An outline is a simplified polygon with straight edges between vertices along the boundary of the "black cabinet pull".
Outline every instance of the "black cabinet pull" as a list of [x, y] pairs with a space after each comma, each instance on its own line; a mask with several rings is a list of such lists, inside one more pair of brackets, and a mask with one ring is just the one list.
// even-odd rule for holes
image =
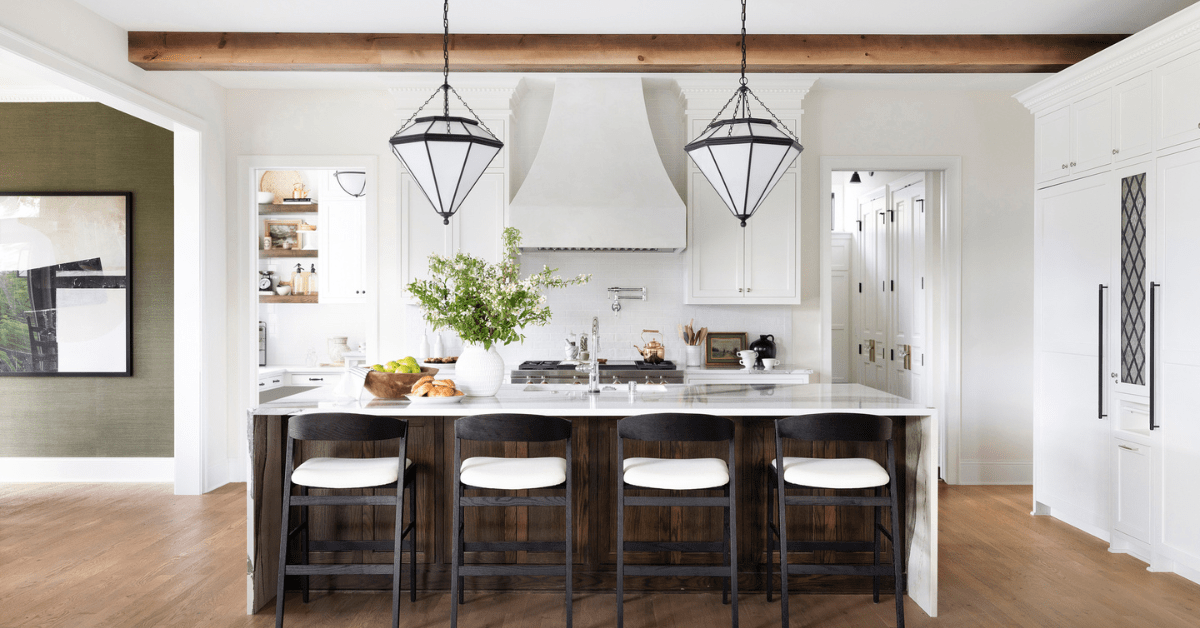
[[1156, 338], [1155, 327], [1156, 303], [1156, 293], [1160, 284], [1151, 281], [1150, 286], [1149, 307], [1148, 356], [1147, 367], [1149, 371], [1149, 429], [1153, 430], [1158, 427], [1155, 422], [1155, 362], [1154, 358]]
[[1104, 410], [1104, 394], [1105, 390], [1104, 373], [1104, 295], [1107, 288], [1104, 284], [1099, 284], [1098, 297], [1098, 352], [1097, 356], [1098, 362], [1098, 419], [1105, 419], [1107, 416]]

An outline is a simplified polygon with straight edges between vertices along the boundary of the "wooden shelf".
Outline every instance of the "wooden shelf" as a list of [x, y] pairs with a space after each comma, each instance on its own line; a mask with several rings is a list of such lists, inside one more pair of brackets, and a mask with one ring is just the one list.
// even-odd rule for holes
[[269, 249], [267, 250], [259, 250], [259, 258], [314, 258], [318, 257], [318, 250], [280, 249]]
[[318, 303], [318, 295], [302, 295], [298, 296], [290, 295], [286, 296], [276, 295], [259, 295], [259, 303], [309, 303], [314, 304]]
[[267, 203], [258, 205], [258, 212], [260, 215], [275, 214], [287, 214], [318, 213], [318, 204], [297, 204], [295, 205]]

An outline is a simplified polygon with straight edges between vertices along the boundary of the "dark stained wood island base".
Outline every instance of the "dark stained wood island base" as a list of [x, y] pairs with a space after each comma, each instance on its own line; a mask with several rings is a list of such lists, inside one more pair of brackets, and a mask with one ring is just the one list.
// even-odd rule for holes
[[[631, 408], [596, 416], [605, 410], [583, 400], [583, 417], [567, 402], [559, 413], [545, 411], [542, 403], [529, 404], [525, 412], [561, 416], [573, 421], [575, 550], [575, 588], [583, 591], [615, 590], [616, 538], [616, 421], [626, 415], [663, 411], [709, 413], [736, 419], [739, 587], [746, 592], [765, 589], [765, 466], [775, 457], [773, 418], [816, 411], [799, 407], [767, 416], [733, 414], [732, 408], [688, 407], [659, 400], [644, 403], [620, 396]], [[469, 399], [453, 406], [454, 416], [414, 416], [403, 402], [364, 402], [358, 411], [395, 415], [409, 420], [408, 454], [417, 477], [417, 588], [425, 590], [449, 590], [450, 577], [454, 420], [463, 415], [513, 410], [519, 399], [505, 387], [501, 408]], [[248, 485], [250, 534], [248, 611], [254, 613], [273, 600], [278, 556], [282, 461], [288, 415], [295, 411], [314, 411], [316, 404], [302, 403], [306, 394], [260, 406], [249, 416], [253, 477]], [[907, 522], [900, 534], [905, 543], [910, 596], [923, 607], [930, 580], [930, 555], [936, 544], [936, 527], [928, 531], [930, 501], [937, 493], [928, 489], [929, 431], [933, 411], [876, 408], [865, 410], [894, 417], [899, 481], [905, 492], [899, 520]], [[467, 540], [509, 541], [562, 540], [564, 524], [562, 508], [511, 507], [466, 510]], [[625, 515], [628, 540], [719, 541], [722, 527], [720, 508], [630, 508]], [[870, 508], [796, 508], [789, 512], [789, 538], [818, 541], [869, 540], [873, 516]], [[310, 508], [310, 534], [313, 539], [391, 539], [394, 523], [390, 507]], [[723, 443], [654, 443], [626, 441], [626, 457], [725, 457]], [[881, 443], [791, 443], [786, 455], [812, 457], [869, 457], [885, 463]], [[298, 461], [315, 456], [396, 456], [396, 444], [308, 442], [297, 450]], [[563, 444], [464, 442], [463, 456], [562, 456]], [[469, 590], [562, 590], [561, 577], [473, 577], [466, 582]], [[626, 590], [720, 591], [721, 580], [713, 578], [626, 578]], [[869, 577], [791, 577], [792, 591], [870, 592]], [[312, 589], [389, 589], [389, 576], [313, 576]], [[562, 563], [562, 553], [467, 553], [466, 562], [500, 562], [520, 564]], [[676, 553], [626, 553], [628, 563], [719, 563], [720, 555]], [[354, 561], [391, 563], [391, 552], [313, 552], [311, 563]], [[791, 561], [871, 563], [871, 552], [852, 554], [819, 551], [791, 556]], [[709, 389], [708, 395], [750, 386], [692, 387]], [[832, 386], [808, 385], [773, 388], [830, 390]], [[896, 398], [854, 385], [874, 399]], [[746, 407], [746, 412], [762, 413], [764, 408]], [[861, 404], [844, 403], [843, 412]], [[336, 411], [355, 411], [340, 405]]]

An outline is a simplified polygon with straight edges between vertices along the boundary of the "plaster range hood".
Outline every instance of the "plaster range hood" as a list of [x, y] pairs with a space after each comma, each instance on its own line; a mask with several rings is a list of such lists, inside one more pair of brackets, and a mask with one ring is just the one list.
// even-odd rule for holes
[[584, 78], [558, 78], [544, 137], [528, 174], [509, 206], [509, 224], [522, 232], [522, 251], [644, 251], [677, 252], [686, 248], [686, 208], [663, 166], [652, 136], [640, 77]]

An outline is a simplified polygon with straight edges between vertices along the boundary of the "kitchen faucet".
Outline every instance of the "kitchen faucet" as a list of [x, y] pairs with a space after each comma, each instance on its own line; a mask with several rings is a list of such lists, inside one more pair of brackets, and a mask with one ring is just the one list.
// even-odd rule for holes
[[600, 392], [599, 378], [600, 374], [600, 366], [598, 360], [598, 341], [599, 337], [598, 326], [598, 317], [593, 317], [591, 333], [580, 339], [580, 353], [579, 357], [580, 363], [576, 366], [576, 370], [589, 373], [588, 393], [596, 394]]

